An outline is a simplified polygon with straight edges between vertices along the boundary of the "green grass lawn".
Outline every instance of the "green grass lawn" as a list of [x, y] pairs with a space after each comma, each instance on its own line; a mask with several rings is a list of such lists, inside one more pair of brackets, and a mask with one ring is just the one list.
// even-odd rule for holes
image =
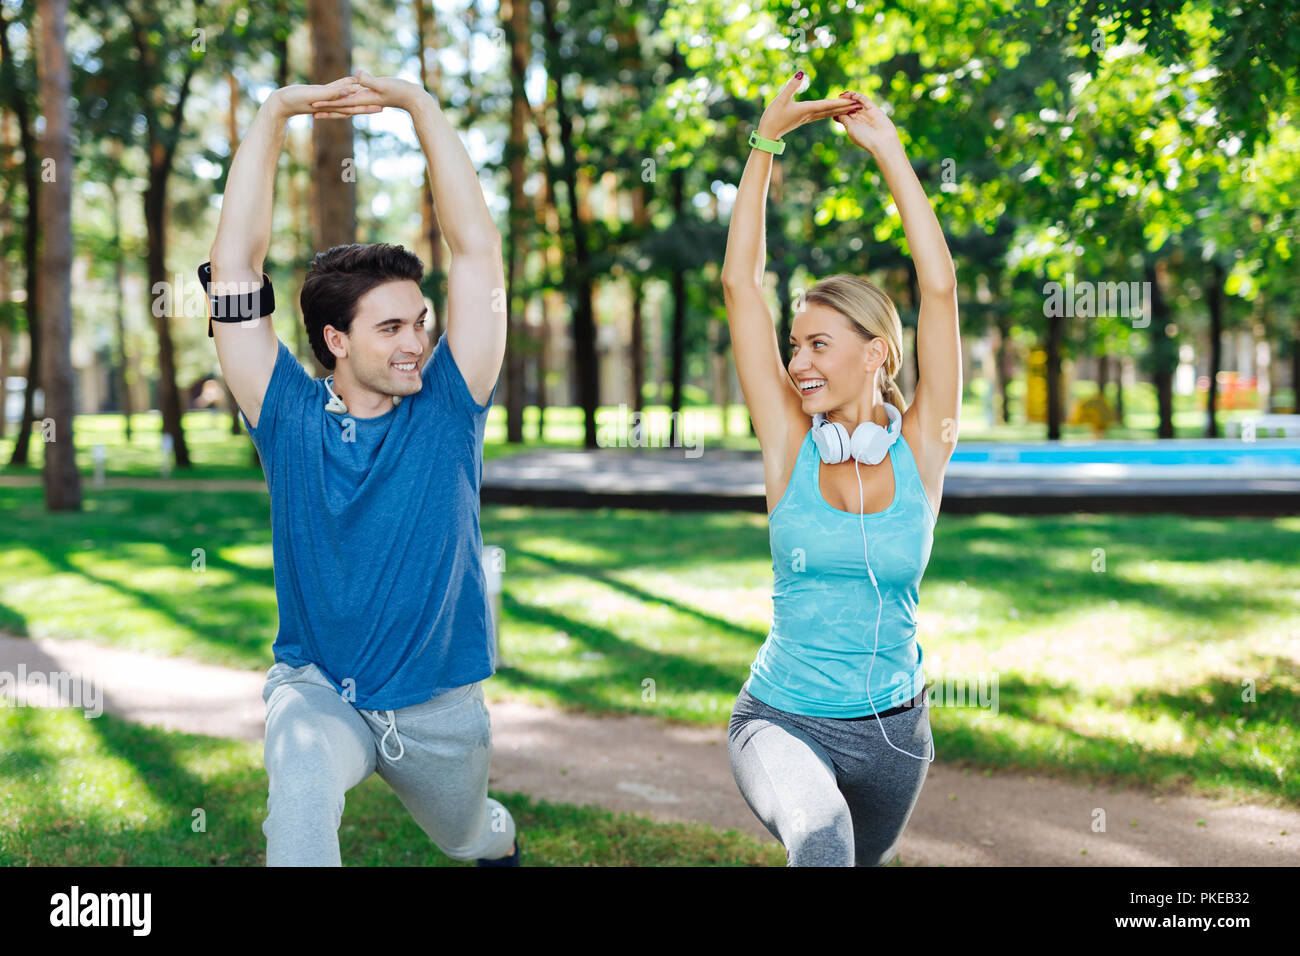
[[[0, 706], [0, 865], [261, 866], [265, 861], [264, 821], [267, 791], [261, 744], [168, 732], [123, 721], [108, 714], [89, 720], [74, 711]], [[720, 832], [699, 824], [665, 824], [629, 814], [613, 814], [599, 809], [535, 801], [524, 794], [491, 792], [508, 808], [522, 833], [521, 854], [525, 866], [782, 866], [786, 863], [784, 849], [733, 830]], [[349, 792], [338, 836], [344, 865], [474, 866], [473, 861], [455, 862], [438, 850], [383, 781], [376, 774]]]
[[[78, 468], [84, 475], [94, 474], [93, 445], [103, 445], [107, 476], [157, 476], [161, 468], [161, 417], [155, 412], [132, 416], [133, 440], [126, 443], [123, 415], [78, 415], [74, 423]], [[183, 419], [194, 468], [171, 470], [171, 477], [179, 479], [262, 479], [246, 434], [231, 435], [229, 414], [213, 411], [191, 411]], [[543, 441], [537, 434], [538, 410], [534, 405], [524, 410], [524, 445], [506, 443], [505, 406], [496, 403], [490, 411], [485, 433], [484, 460], [543, 447], [581, 447], [584, 433], [582, 410], [576, 407], [547, 408]], [[684, 409], [682, 427], [685, 445], [758, 451], [757, 440], [749, 433], [748, 413], [741, 403], [727, 406], [728, 427], [724, 435], [720, 406], [696, 403]], [[963, 406], [960, 441], [1034, 441], [1046, 438], [1046, 425], [1032, 423], [988, 424], [985, 380], [970, 381]], [[1126, 427], [1110, 430], [1108, 439], [1153, 439], [1158, 422], [1154, 389], [1146, 383], [1126, 389]], [[1201, 438], [1204, 426], [1203, 396], [1175, 396], [1174, 430], [1179, 438]], [[0, 443], [0, 475], [39, 475], [43, 460], [43, 443], [38, 429], [29, 445], [30, 465], [26, 469], [9, 466], [17, 428], [10, 423]], [[667, 436], [671, 413], [665, 405], [646, 405], [644, 427], [648, 433]], [[1062, 432], [1066, 439], [1091, 440], [1094, 436], [1087, 426], [1065, 425]], [[598, 424], [616, 425], [623, 411], [615, 406], [598, 409]], [[1093, 382], [1073, 382], [1072, 399], [1090, 398], [1096, 390]], [[1258, 412], [1234, 410], [1219, 413], [1221, 428], [1230, 420], [1254, 417]], [[1022, 409], [1023, 382], [1011, 383], [1012, 409]]]
[[[1295, 588], [1300, 519], [1220, 519], [1167, 516], [943, 517], [939, 522], [917, 614], [928, 680], [945, 689], [955, 679], [997, 681], [997, 713], [940, 699], [932, 714], [939, 759], [980, 767], [1019, 767], [1092, 781], [1140, 783], [1299, 805], [1300, 594]], [[770, 622], [771, 561], [764, 515], [553, 510], [487, 506], [483, 512], [484, 540], [506, 550], [501, 669], [487, 684], [488, 696], [511, 695], [550, 705], [722, 726]], [[11, 633], [75, 637], [261, 671], [268, 666], [277, 621], [266, 493], [200, 494], [120, 489], [88, 492], [82, 513], [48, 514], [37, 487], [0, 488], [0, 626]], [[193, 571], [194, 548], [204, 548], [206, 571]]]

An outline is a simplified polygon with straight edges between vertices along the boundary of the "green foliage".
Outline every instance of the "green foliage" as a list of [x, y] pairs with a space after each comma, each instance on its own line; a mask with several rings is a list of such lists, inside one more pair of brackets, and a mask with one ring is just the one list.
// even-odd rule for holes
[[[1013, 0], [761, 0], [743, 5], [724, 0], [551, 0], [558, 5], [553, 52], [534, 5], [529, 70], [547, 74], [546, 99], [529, 103], [548, 131], [527, 123], [526, 173], [547, 175], [562, 211], [568, 202], [553, 96], [562, 87], [572, 111], [574, 171], [592, 215], [586, 226], [592, 276], [601, 284], [635, 277], [658, 284], [683, 274], [689, 303], [683, 347], [689, 372], [703, 375], [722, 311], [716, 271], [724, 251], [729, 205], [748, 153], [747, 136], [776, 90], [798, 68], [810, 74], [806, 99], [857, 89], [885, 103], [949, 241], [959, 274], [962, 330], [976, 336], [995, 323], [1024, 343], [1045, 338], [1044, 287], [1048, 281], [1139, 282], [1160, 262], [1179, 343], [1204, 341], [1206, 276], [1211, 262], [1227, 270], [1228, 326], [1249, 323], [1286, 355], [1295, 337], [1295, 253], [1300, 240], [1300, 140], [1296, 120], [1297, 7], [1279, 0], [1074, 0], [1027, 4]], [[301, 3], [263, 10], [244, 2], [106, 5], [77, 0], [69, 17], [77, 164], [76, 242], [102, 301], [120, 256], [138, 281], [145, 254], [136, 205], [146, 182], [145, 129], [165, 148], [178, 147], [167, 213], [183, 260], [207, 243], [228, 160], [223, 114], [227, 73], [245, 87], [240, 119], [273, 72], [279, 42], [307, 28]], [[867, 275], [892, 294], [905, 324], [914, 325], [910, 256], [900, 219], [874, 161], [828, 120], [792, 132], [768, 206], [768, 268], [789, 291], [838, 271]], [[503, 143], [511, 105], [508, 65], [494, 13], [473, 6], [462, 19], [437, 14], [443, 99], [458, 125]], [[519, 240], [529, 256], [516, 299], [572, 288], [578, 271], [569, 229], [552, 230], [537, 208], [541, 193], [531, 190]], [[1162, 346], [1133, 316], [1103, 314], [1064, 321], [1063, 354], [1149, 355]], [[14, 54], [2, 65], [5, 105], [35, 104], [35, 70], [18, 23], [30, 27], [31, 4], [8, 13]], [[360, 213], [361, 234], [410, 243], [417, 218], [392, 185], [362, 175], [362, 202], [387, 191], [390, 214]], [[389, 1], [358, 27], [363, 61], [411, 74], [410, 50], [372, 47], [408, 14]], [[19, 267], [27, 201], [15, 150], [0, 182], [15, 224], [2, 253]], [[190, 376], [216, 367], [209, 342], [197, 327], [177, 334], [177, 366]], [[273, 243], [272, 260], [302, 272], [296, 212], [276, 216], [288, 239]], [[360, 123], [362, 157], [373, 166], [410, 147]], [[114, 182], [123, 198], [123, 235], [114, 239], [107, 189]], [[497, 57], [455, 65], [455, 55], [489, 38]], [[501, 194], [508, 155], [503, 151], [482, 169]], [[192, 71], [184, 123], [173, 128], [169, 114]], [[129, 301], [127, 329], [149, 330], [150, 318]], [[629, 214], [634, 193], [645, 206], [641, 222]], [[606, 299], [597, 325], [615, 319]], [[107, 321], [100, 308], [76, 321]], [[556, 246], [566, 253], [557, 263], [544, 254]]]

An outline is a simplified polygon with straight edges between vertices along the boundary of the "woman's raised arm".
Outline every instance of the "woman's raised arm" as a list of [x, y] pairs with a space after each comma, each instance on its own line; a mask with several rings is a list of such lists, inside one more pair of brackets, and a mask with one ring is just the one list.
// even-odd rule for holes
[[[732, 345], [740, 383], [759, 444], [765, 450], [783, 445], [789, 426], [801, 412], [801, 400], [786, 374], [770, 312], [761, 285], [765, 268], [765, 206], [774, 154], [757, 147], [751, 147], [731, 214], [726, 253], [721, 276]], [[762, 115], [756, 132], [759, 137], [774, 141], [808, 121], [844, 114], [858, 107], [852, 100], [840, 99], [797, 102], [793, 99], [804, 77], [802, 70], [787, 82]]]
[[927, 469], [942, 472], [956, 445], [962, 387], [962, 374], [955, 269], [944, 235], [929, 201], [909, 161], [893, 124], [882, 108], [858, 92], [841, 94], [859, 104], [859, 109], [837, 118], [853, 141], [874, 156], [898, 209], [915, 266], [920, 294], [917, 337], [918, 382], [910, 411], [917, 415]]

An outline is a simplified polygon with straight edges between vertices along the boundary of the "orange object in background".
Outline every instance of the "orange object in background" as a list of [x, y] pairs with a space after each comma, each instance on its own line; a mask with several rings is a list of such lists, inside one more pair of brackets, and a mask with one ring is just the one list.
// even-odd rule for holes
[[[1216, 376], [1218, 391], [1217, 406], [1218, 410], [1255, 409], [1259, 407], [1258, 383], [1256, 377], [1241, 375], [1235, 371], [1219, 371]], [[1198, 376], [1196, 383], [1196, 391], [1198, 395], [1198, 407], [1204, 409], [1208, 406], [1209, 376]]]

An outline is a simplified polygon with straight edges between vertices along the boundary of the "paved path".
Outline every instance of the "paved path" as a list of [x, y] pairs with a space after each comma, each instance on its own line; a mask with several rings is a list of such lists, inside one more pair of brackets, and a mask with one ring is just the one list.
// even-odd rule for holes
[[[1187, 796], [1160, 796], [1141, 788], [1093, 789], [1047, 777], [1005, 771], [986, 776], [974, 769], [968, 774], [943, 762], [943, 740], [898, 851], [905, 865], [1165, 866], [1212, 865], [1300, 865], [1300, 811], [1228, 803]], [[682, 726], [640, 716], [601, 716], [542, 707], [496, 696], [490, 679], [486, 686], [494, 733], [493, 790], [526, 793], [541, 799], [603, 806], [666, 821], [699, 821], [717, 828], [735, 828], [772, 842], [737, 791], [727, 759], [725, 729]], [[27, 639], [0, 635], [0, 671], [81, 676], [83, 710], [96, 707], [133, 721], [187, 732], [260, 741], [264, 736], [263, 672], [249, 672], [120, 650], [81, 640]], [[1106, 810], [1107, 832], [1091, 832], [1096, 807]], [[30, 704], [58, 703], [33, 689]]]
[[[1300, 473], [1288, 466], [1240, 466], [1234, 471], [1215, 466], [1166, 469], [1118, 464], [1045, 465], [1007, 461], [984, 463], [954, 461], [946, 471], [942, 509], [944, 513], [1062, 514], [1071, 512], [1289, 515], [1300, 512]], [[502, 456], [484, 463], [481, 497], [483, 503], [585, 508], [606, 507], [745, 510], [766, 513], [761, 456], [756, 452], [723, 448], [655, 448], [539, 449]], [[105, 489], [185, 488], [202, 492], [265, 491], [264, 480], [169, 479], [142, 477], [106, 477]], [[41, 475], [21, 476], [0, 476], [0, 487], [38, 486]], [[86, 488], [95, 489], [93, 478], [85, 477]]]
[[[1300, 511], [1300, 475], [1295, 468], [1181, 468], [1176, 478], [1173, 470], [1115, 464], [1041, 465], [1008, 462], [968, 463], [953, 461], [946, 470], [942, 509], [944, 513], [1062, 514], [1075, 512], [1286, 515]], [[721, 449], [661, 448], [634, 449], [604, 448], [592, 450], [540, 449], [485, 462], [481, 494], [484, 503], [570, 507], [613, 507], [746, 510], [767, 513], [761, 457], [757, 452]]]

